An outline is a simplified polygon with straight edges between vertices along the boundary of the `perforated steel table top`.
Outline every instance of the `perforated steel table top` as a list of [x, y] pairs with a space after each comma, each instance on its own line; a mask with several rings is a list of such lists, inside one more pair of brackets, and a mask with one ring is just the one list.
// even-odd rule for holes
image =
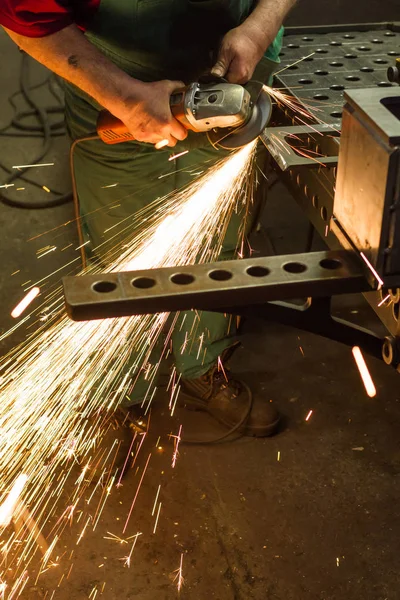
[[[352, 88], [389, 87], [393, 85], [387, 79], [387, 68], [394, 63], [396, 57], [400, 55], [400, 24], [349, 25], [328, 27], [289, 28], [285, 37], [281, 57], [282, 63], [278, 70], [289, 67], [277, 75], [278, 83], [287, 88], [295, 95], [306, 102], [311, 99], [311, 105], [319, 110], [311, 110], [318, 121], [336, 124], [341, 117], [343, 102], [343, 90]], [[306, 59], [296, 64], [292, 64], [307, 55]]]

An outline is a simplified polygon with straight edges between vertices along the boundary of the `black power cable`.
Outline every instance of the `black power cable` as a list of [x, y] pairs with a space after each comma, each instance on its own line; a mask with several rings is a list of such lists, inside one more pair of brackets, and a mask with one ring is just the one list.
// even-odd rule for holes
[[[10, 123], [0, 131], [0, 136], [15, 138], [41, 138], [43, 141], [41, 150], [32, 160], [32, 164], [40, 163], [48, 153], [52, 147], [54, 137], [64, 136], [66, 132], [64, 121], [64, 107], [62, 99], [54, 88], [55, 76], [51, 75], [41, 83], [31, 86], [29, 79], [30, 64], [31, 58], [23, 51], [20, 72], [19, 90], [10, 96], [9, 101], [14, 111], [14, 115]], [[23, 209], [44, 209], [62, 205], [73, 200], [72, 191], [66, 194], [53, 190], [54, 196], [45, 201], [24, 201], [0, 194], [0, 202], [11, 207]], [[9, 175], [2, 184], [6, 186], [12, 184], [15, 180], [20, 179], [42, 190], [43, 186], [25, 175], [27, 169], [12, 170], [0, 162], [0, 167]], [[33, 97], [32, 91], [46, 85], [57, 103], [46, 107], [40, 106]], [[15, 100], [21, 94], [28, 106], [27, 110], [18, 112]], [[60, 120], [51, 123], [49, 116], [60, 114]], [[36, 119], [36, 124], [31, 124], [32, 118]]]

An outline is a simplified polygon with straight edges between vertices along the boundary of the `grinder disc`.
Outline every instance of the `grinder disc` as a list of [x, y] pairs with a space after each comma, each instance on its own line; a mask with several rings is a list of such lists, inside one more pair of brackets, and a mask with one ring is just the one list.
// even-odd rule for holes
[[[223, 129], [221, 128], [210, 130], [207, 134], [210, 143], [215, 147], [230, 150], [241, 148], [257, 138], [267, 126], [271, 116], [272, 110], [272, 104], [270, 96], [261, 86], [258, 90], [249, 90], [252, 96], [255, 97], [249, 119], [241, 126], [236, 128]], [[252, 84], [257, 82], [249, 82]]]

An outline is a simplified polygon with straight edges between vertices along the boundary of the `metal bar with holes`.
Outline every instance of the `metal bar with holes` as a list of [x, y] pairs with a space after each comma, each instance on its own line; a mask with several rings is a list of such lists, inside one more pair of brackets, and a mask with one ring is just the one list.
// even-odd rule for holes
[[227, 261], [208, 264], [165, 268], [131, 272], [109, 273], [76, 277], [65, 277], [63, 281], [67, 310], [70, 317], [77, 321], [192, 309], [213, 310], [228, 306], [233, 309], [248, 304], [261, 304], [268, 301], [314, 296], [327, 296], [371, 290], [363, 271], [363, 267], [353, 255], [345, 251], [324, 251], [311, 253]]

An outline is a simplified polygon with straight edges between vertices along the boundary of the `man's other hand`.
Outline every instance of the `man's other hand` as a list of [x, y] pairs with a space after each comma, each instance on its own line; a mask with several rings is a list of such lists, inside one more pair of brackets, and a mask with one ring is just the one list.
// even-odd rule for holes
[[246, 21], [241, 25], [231, 30], [224, 36], [220, 47], [217, 61], [212, 70], [212, 74], [226, 78], [229, 82], [243, 84], [248, 82], [252, 76], [256, 66], [261, 59], [274, 36], [270, 40], [268, 33], [255, 24]]
[[132, 80], [132, 89], [125, 89], [123, 106], [121, 109], [121, 103], [113, 111], [111, 107], [111, 112], [121, 119], [137, 141], [155, 144], [164, 140], [168, 140], [168, 146], [173, 147], [180, 140], [184, 140], [187, 136], [187, 129], [173, 117], [170, 108], [170, 98], [172, 93], [178, 89], [184, 87], [183, 83], [179, 81], [164, 80], [150, 83], [145, 83]]

